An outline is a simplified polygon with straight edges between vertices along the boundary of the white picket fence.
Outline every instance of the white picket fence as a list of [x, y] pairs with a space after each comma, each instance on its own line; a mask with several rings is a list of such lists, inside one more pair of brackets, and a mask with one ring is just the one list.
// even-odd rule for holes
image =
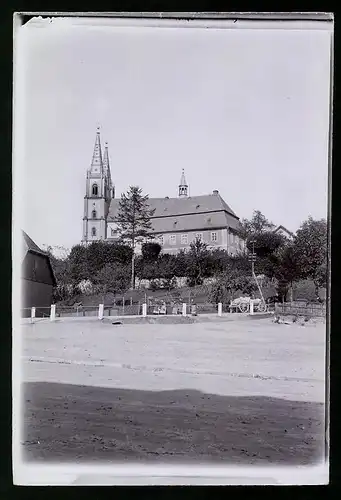
[[[67, 308], [59, 307], [54, 304], [47, 308], [43, 315], [39, 316], [46, 319], [49, 318], [53, 323], [57, 318], [66, 317], [77, 317], [81, 316], [86, 317], [96, 317], [101, 321], [105, 316], [110, 317], [115, 316], [119, 317], [128, 316], [140, 316], [145, 317], [149, 315], [159, 314], [163, 315], [167, 314], [167, 307], [163, 312], [161, 309], [157, 311], [154, 306], [150, 306], [145, 302], [133, 308], [130, 315], [129, 311], [122, 309], [122, 314], [112, 306], [106, 306], [102, 303], [97, 306], [79, 307], [76, 308], [72, 307]], [[183, 316], [198, 315], [198, 308], [194, 305], [191, 306], [184, 302], [180, 306], [173, 309], [172, 314], [180, 314]], [[36, 315], [37, 308], [41, 312], [41, 308], [32, 307], [32, 308], [26, 310], [26, 317], [30, 318], [32, 323], [38, 318]], [[231, 313], [223, 313], [223, 303], [218, 303], [214, 308], [216, 312], [207, 314], [216, 314], [220, 317], [223, 315]], [[255, 314], [253, 303], [251, 300], [249, 314], [251, 315]], [[199, 307], [199, 314], [202, 314], [202, 312]]]

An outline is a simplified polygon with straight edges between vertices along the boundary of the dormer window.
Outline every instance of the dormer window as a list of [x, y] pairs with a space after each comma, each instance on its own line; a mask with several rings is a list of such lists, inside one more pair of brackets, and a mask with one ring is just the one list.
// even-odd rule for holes
[[93, 184], [92, 189], [92, 195], [94, 196], [98, 196], [98, 188], [97, 184]]

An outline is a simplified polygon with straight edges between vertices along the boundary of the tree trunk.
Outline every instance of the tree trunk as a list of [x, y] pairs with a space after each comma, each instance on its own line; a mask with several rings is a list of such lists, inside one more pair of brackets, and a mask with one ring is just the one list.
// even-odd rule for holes
[[135, 258], [134, 245], [133, 247], [132, 261], [131, 278], [131, 287], [134, 291], [135, 287]]
[[289, 294], [289, 301], [292, 302], [293, 302], [293, 284], [291, 281], [290, 285]]

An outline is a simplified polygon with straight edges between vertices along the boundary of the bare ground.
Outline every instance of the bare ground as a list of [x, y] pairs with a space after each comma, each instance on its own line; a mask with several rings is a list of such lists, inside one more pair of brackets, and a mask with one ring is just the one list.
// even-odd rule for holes
[[26, 424], [25, 439], [26, 457], [37, 460], [66, 461], [113, 461], [161, 459], [166, 462], [172, 459], [208, 462], [216, 461], [234, 464], [273, 463], [292, 465], [313, 463], [319, 461], [323, 452], [323, 405], [318, 403], [295, 402], [267, 397], [231, 397], [206, 394], [195, 391], [168, 391], [160, 392], [78, 386], [48, 383], [28, 383], [25, 388], [25, 420]]
[[297, 326], [274, 325], [268, 320], [222, 324], [123, 326], [63, 323], [27, 326], [24, 330], [23, 358], [24, 396], [24, 429], [22, 441], [26, 459], [37, 461], [142, 461], [156, 460], [166, 462], [188, 461], [239, 464], [259, 464], [303, 465], [318, 462], [324, 457], [324, 374], [325, 336], [323, 324], [307, 328]]

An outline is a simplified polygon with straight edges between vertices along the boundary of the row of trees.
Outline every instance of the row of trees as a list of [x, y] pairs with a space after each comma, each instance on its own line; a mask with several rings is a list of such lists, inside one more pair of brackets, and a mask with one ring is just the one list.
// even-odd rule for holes
[[250, 294], [254, 286], [251, 276], [251, 267], [248, 256], [250, 250], [256, 253], [255, 271], [276, 283], [278, 294], [285, 297], [295, 281], [303, 279], [311, 279], [317, 288], [326, 286], [327, 276], [327, 224], [325, 220], [315, 220], [311, 218], [303, 222], [292, 241], [281, 235], [273, 232], [274, 226], [260, 211], [255, 211], [251, 219], [242, 219], [240, 226], [240, 234], [246, 241], [248, 250], [235, 256], [229, 255], [225, 249], [209, 250], [206, 244], [198, 240], [191, 244], [189, 251], [183, 251], [175, 255], [163, 254], [160, 245], [152, 241], [142, 243], [142, 255], [135, 256], [136, 243], [147, 238], [151, 228], [151, 218], [154, 212], [148, 207], [148, 196], [143, 196], [140, 188], [132, 186], [127, 193], [122, 195], [116, 220], [121, 238], [118, 243], [94, 242], [87, 246], [77, 245], [72, 248], [70, 254], [61, 260], [51, 255], [52, 264], [57, 278], [59, 299], [63, 298], [81, 282], [90, 282], [103, 292], [122, 293], [135, 286], [135, 278], [151, 280], [155, 283], [160, 280], [163, 286], [173, 288], [176, 277], [186, 277], [188, 286], [200, 285], [205, 278], [214, 278], [216, 283], [213, 288], [213, 296], [222, 296], [233, 287]]

